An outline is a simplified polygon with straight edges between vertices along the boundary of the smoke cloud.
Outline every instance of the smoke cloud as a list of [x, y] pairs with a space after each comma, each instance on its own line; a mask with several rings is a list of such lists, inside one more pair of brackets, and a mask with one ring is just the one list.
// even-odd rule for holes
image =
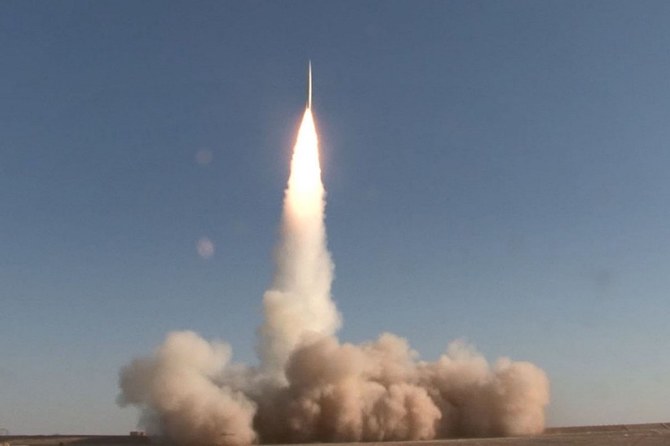
[[165, 342], [150, 355], [133, 361], [121, 369], [119, 404], [139, 406], [141, 413], [140, 424], [151, 434], [160, 434], [181, 445], [238, 445], [254, 443], [274, 443], [406, 440], [425, 440], [437, 438], [537, 434], [544, 429], [544, 409], [549, 401], [549, 383], [544, 371], [532, 364], [503, 358], [491, 364], [472, 347], [460, 341], [452, 342], [437, 362], [422, 362], [404, 339], [389, 333], [382, 334], [377, 340], [359, 345], [340, 342], [335, 335], [342, 321], [330, 294], [334, 268], [328, 249], [324, 219], [325, 195], [319, 164], [317, 135], [311, 111], [306, 109], [291, 162], [291, 172], [284, 200], [280, 241], [275, 253], [275, 276], [263, 299], [265, 322], [259, 330], [259, 366], [253, 367], [230, 363], [231, 349], [226, 343], [205, 341], [193, 332], [174, 332], [167, 335]]
[[324, 218], [325, 206], [325, 191], [321, 179], [317, 134], [311, 110], [307, 109], [304, 115], [291, 162], [290, 176], [285, 194], [280, 242], [275, 253], [276, 270], [271, 288], [263, 295], [265, 322], [260, 331], [259, 352], [263, 367], [277, 379], [283, 381], [285, 363], [300, 340], [307, 334], [332, 335], [340, 325], [340, 316], [330, 295], [334, 267], [327, 246]]

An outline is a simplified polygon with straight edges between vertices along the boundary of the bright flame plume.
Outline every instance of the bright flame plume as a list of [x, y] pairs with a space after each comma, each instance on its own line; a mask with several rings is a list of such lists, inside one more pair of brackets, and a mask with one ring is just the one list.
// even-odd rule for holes
[[272, 286], [264, 295], [265, 323], [261, 329], [260, 353], [264, 368], [281, 380], [285, 364], [290, 354], [306, 334], [331, 335], [340, 327], [340, 317], [330, 296], [330, 290], [333, 277], [333, 264], [327, 246], [324, 218], [325, 208], [325, 191], [321, 178], [318, 139], [311, 108], [306, 108], [292, 156], [291, 171], [285, 195], [282, 224], [282, 237], [276, 252], [276, 269]]
[[[549, 400], [549, 382], [544, 372], [533, 364], [503, 358], [491, 365], [474, 349], [460, 342], [453, 342], [436, 362], [420, 361], [405, 339], [386, 333], [374, 341], [357, 345], [341, 342], [334, 336], [342, 321], [330, 294], [334, 268], [327, 246], [325, 222], [325, 190], [321, 179], [318, 138], [311, 109], [308, 105], [303, 117], [291, 161], [291, 171], [284, 199], [280, 239], [275, 254], [275, 274], [263, 300], [265, 320], [259, 331], [259, 368], [230, 363], [231, 351], [227, 343], [207, 342], [192, 332], [172, 332], [153, 354], [134, 360], [120, 371], [120, 405], [135, 405], [141, 409], [140, 425], [150, 433], [163, 435], [175, 443], [193, 446], [243, 446], [259, 441], [267, 443], [297, 443], [402, 440], [423, 440], [450, 437], [536, 434], [544, 429], [544, 409]], [[393, 303], [380, 301], [378, 311], [382, 312]]]

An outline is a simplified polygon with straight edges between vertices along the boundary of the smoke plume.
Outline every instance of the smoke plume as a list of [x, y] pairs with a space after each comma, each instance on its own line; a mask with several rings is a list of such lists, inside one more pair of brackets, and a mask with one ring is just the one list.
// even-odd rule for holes
[[404, 339], [387, 332], [374, 341], [358, 345], [342, 343], [334, 336], [342, 321], [330, 294], [334, 268], [327, 246], [324, 218], [325, 194], [320, 172], [317, 134], [310, 108], [305, 111], [291, 162], [291, 171], [284, 199], [280, 241], [275, 253], [275, 275], [263, 299], [265, 322], [259, 330], [259, 367], [231, 364], [228, 344], [205, 341], [193, 332], [172, 332], [152, 355], [134, 360], [121, 369], [119, 403], [141, 408], [140, 424], [151, 434], [158, 434], [183, 445], [242, 445], [256, 442], [267, 443], [408, 440], [426, 440], [436, 438], [535, 434], [544, 430], [544, 409], [549, 400], [549, 382], [544, 372], [531, 363], [500, 359], [492, 365], [470, 346], [460, 341], [452, 342], [437, 362], [422, 362]]
[[298, 343], [307, 333], [326, 335], [332, 335], [340, 326], [340, 317], [330, 296], [330, 290], [333, 277], [333, 264], [327, 248], [324, 218], [325, 204], [325, 191], [321, 179], [317, 134], [311, 110], [307, 109], [303, 118], [291, 162], [290, 176], [285, 194], [280, 242], [276, 251], [276, 269], [272, 285], [263, 298], [265, 322], [261, 328], [259, 351], [264, 368], [279, 379], [283, 379], [283, 372], [286, 362]]

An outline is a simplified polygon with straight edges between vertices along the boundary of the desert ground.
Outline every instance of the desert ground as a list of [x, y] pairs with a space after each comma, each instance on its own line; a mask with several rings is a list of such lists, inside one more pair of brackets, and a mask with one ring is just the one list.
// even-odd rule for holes
[[[545, 433], [541, 435], [524, 437], [480, 438], [440, 440], [413, 442], [400, 442], [366, 443], [366, 446], [498, 446], [514, 445], [531, 446], [559, 445], [590, 446], [620, 446], [624, 445], [647, 446], [661, 446], [670, 445], [670, 423], [656, 423], [650, 424], [569, 427], [557, 428], [548, 428]], [[5, 446], [123, 446], [147, 444], [165, 444], [159, 439], [146, 437], [126, 436], [65, 435], [55, 435], [51, 436], [10, 436], [0, 437], [0, 445]]]

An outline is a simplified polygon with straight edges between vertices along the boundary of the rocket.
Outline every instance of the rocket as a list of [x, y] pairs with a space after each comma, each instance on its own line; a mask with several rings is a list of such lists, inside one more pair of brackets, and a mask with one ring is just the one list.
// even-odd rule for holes
[[308, 91], [307, 106], [310, 110], [311, 109], [312, 101], [312, 73], [311, 60], [309, 60], [308, 65]]

